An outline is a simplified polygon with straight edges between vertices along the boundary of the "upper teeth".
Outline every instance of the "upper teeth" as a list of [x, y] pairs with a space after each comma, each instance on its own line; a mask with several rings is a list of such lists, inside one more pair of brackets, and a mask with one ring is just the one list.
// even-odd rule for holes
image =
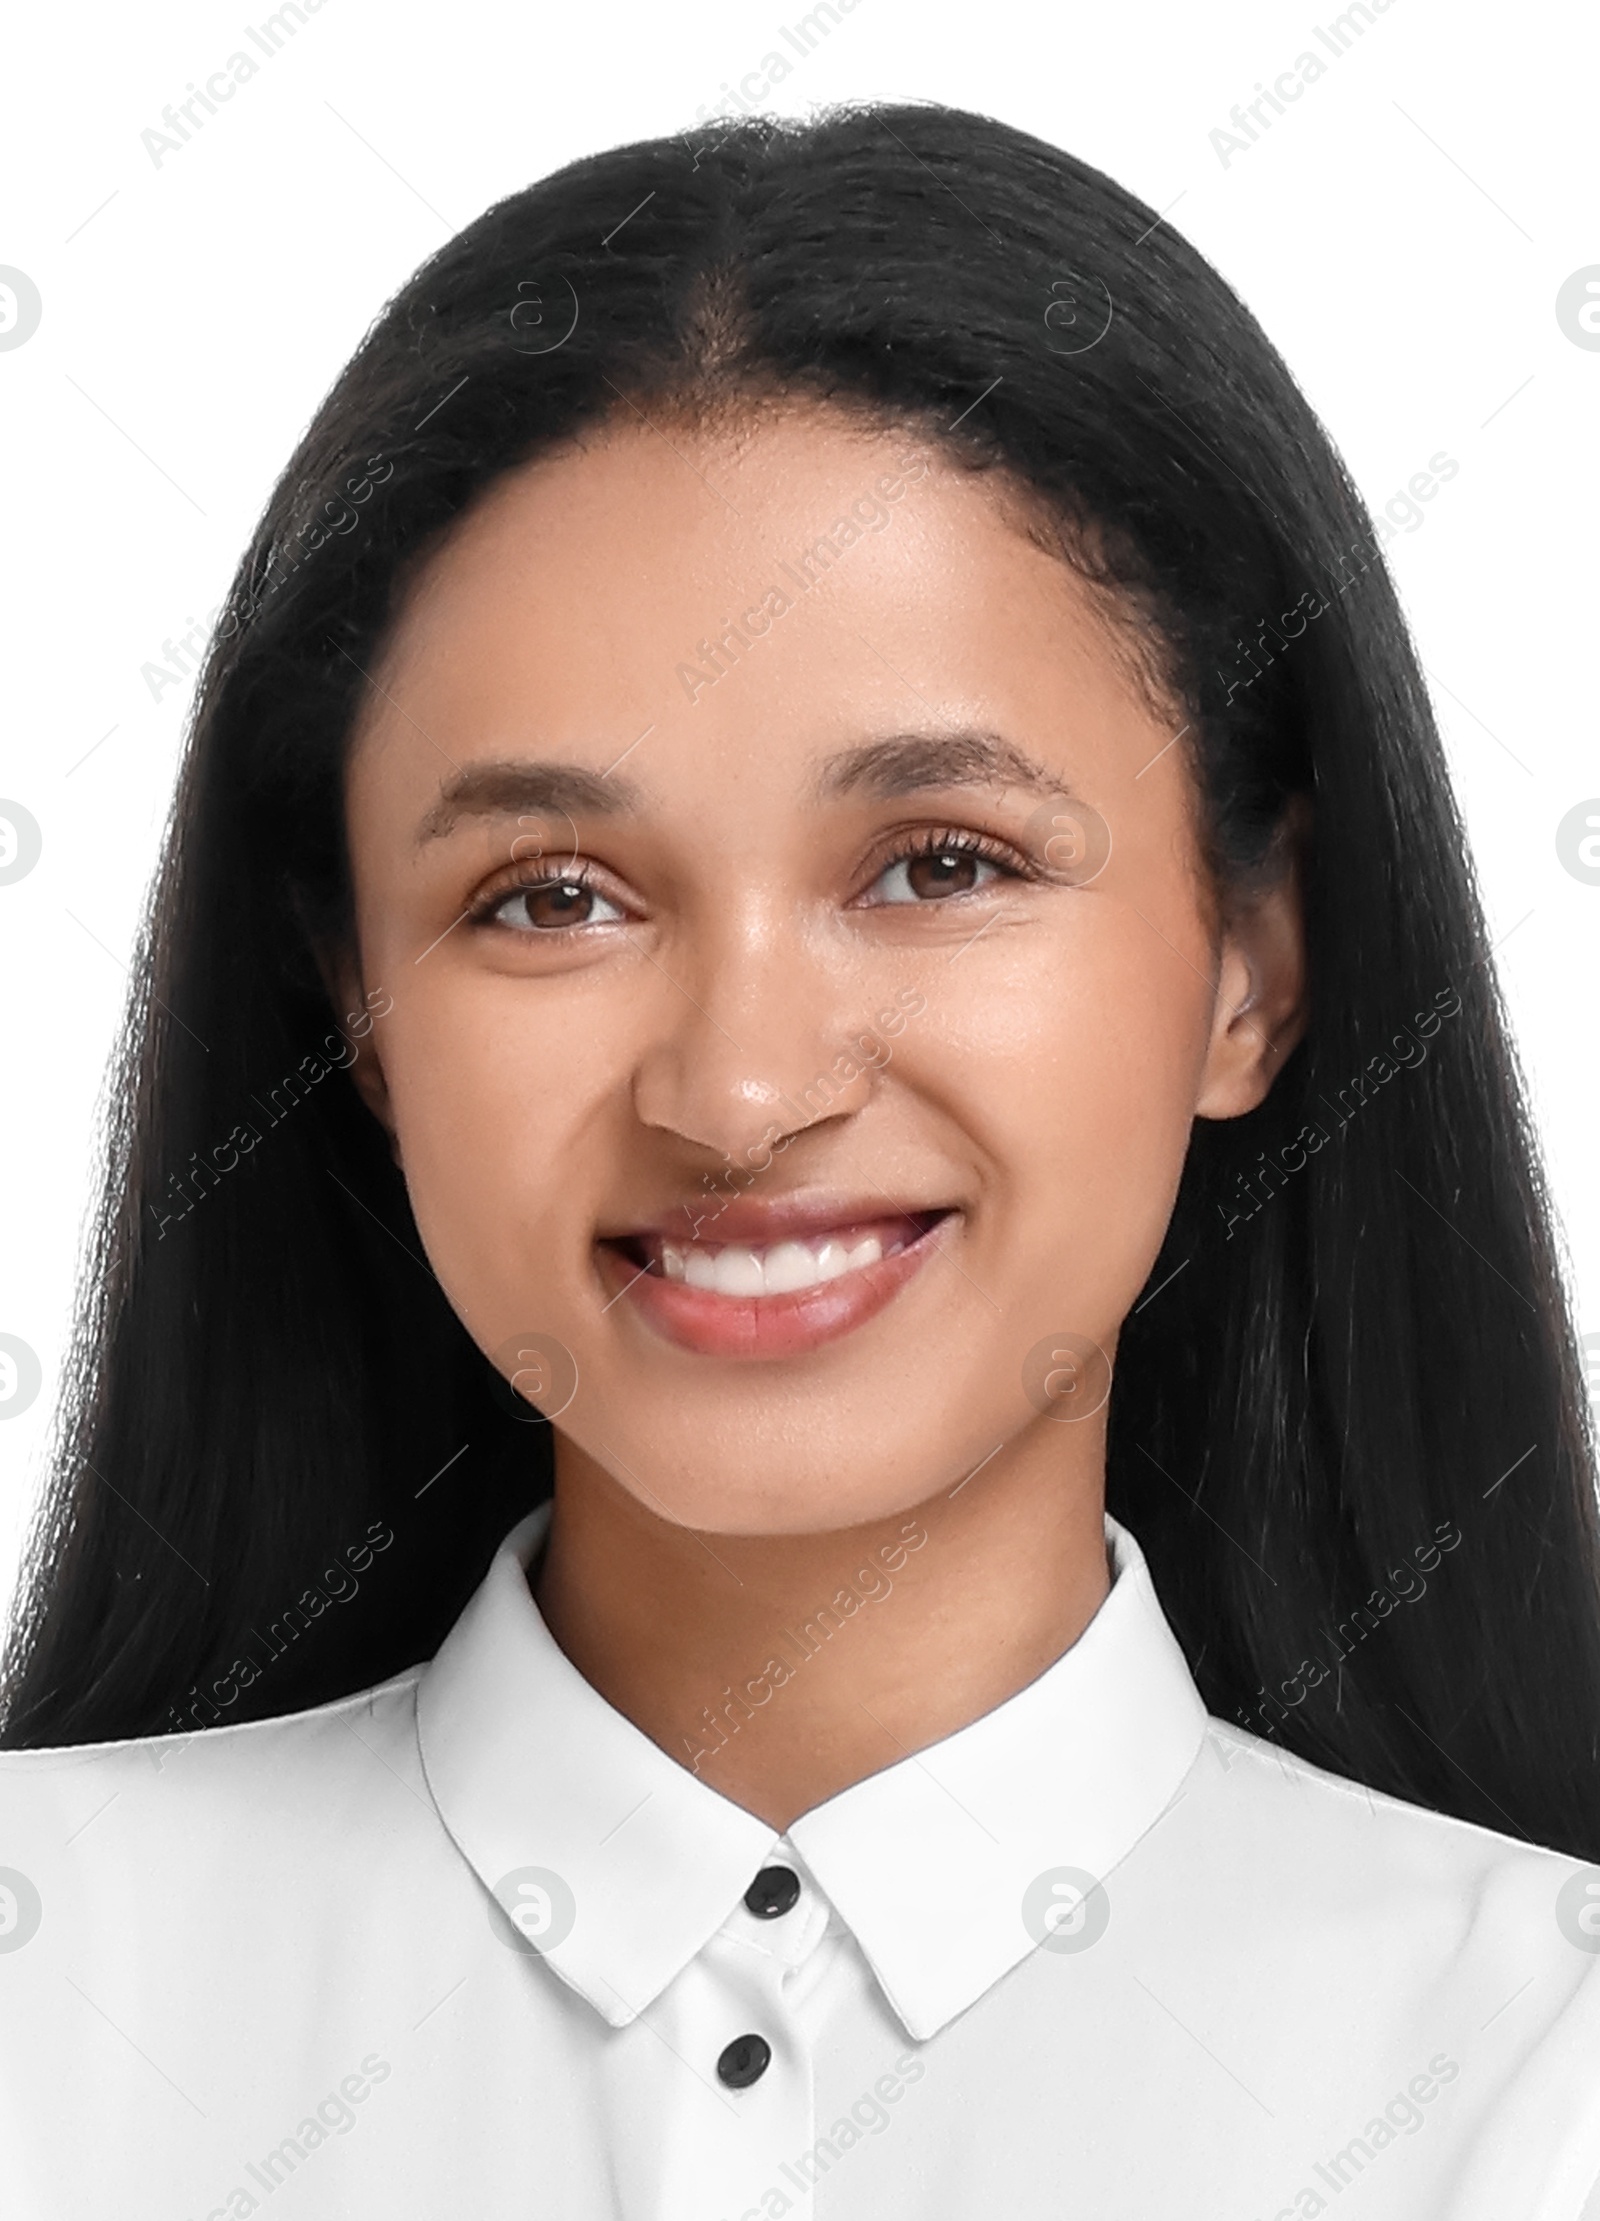
[[829, 1237], [812, 1244], [789, 1239], [767, 1248], [729, 1243], [713, 1251], [697, 1245], [661, 1241], [661, 1265], [665, 1277], [728, 1296], [751, 1297], [789, 1292], [819, 1284], [879, 1261], [885, 1253], [883, 1241], [870, 1234], [851, 1246]]

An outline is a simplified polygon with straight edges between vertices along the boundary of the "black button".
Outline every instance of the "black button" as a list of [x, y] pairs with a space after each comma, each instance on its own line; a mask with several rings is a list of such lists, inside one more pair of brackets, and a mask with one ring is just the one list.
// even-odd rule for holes
[[800, 1893], [800, 1882], [793, 1870], [780, 1866], [769, 1866], [760, 1871], [743, 1898], [748, 1910], [758, 1918], [771, 1919], [787, 1913], [797, 1901]]
[[737, 2038], [724, 2049], [717, 2062], [718, 2077], [730, 2088], [740, 2089], [750, 2086], [763, 2074], [772, 2057], [770, 2045], [759, 2034], [750, 2033]]

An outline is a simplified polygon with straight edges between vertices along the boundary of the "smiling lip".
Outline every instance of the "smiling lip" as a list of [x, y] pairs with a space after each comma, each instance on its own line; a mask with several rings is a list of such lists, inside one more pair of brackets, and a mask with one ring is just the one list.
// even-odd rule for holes
[[600, 1236], [595, 1247], [602, 1277], [612, 1299], [625, 1294], [653, 1329], [680, 1348], [725, 1357], [774, 1358], [802, 1353], [845, 1335], [877, 1313], [918, 1273], [936, 1245], [937, 1229], [955, 1214], [950, 1208], [885, 1207], [833, 1196], [765, 1200], [746, 1198], [709, 1217], [717, 1238], [670, 1219], [626, 1235]]

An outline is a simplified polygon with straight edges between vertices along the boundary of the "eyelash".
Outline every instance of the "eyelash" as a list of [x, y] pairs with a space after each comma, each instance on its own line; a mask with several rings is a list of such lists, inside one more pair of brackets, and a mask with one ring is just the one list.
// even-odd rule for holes
[[[995, 866], [1007, 879], [1024, 880], [1037, 876], [1015, 850], [997, 839], [959, 828], [925, 828], [883, 856], [873, 873], [872, 885], [896, 864], [914, 861], [924, 856], [953, 852], [974, 856]], [[976, 894], [984, 889], [958, 890], [941, 901], [959, 900], [963, 893]], [[931, 907], [933, 905], [875, 905], [879, 907]]]
[[[475, 924], [492, 921], [495, 912], [513, 895], [530, 894], [557, 886], [585, 890], [596, 884], [591, 866], [586, 862], [574, 868], [535, 877], [521, 875], [495, 882], [472, 904], [467, 913], [468, 922]], [[546, 928], [543, 932], [551, 934], [572, 929], [566, 928]]]
[[[991, 837], [956, 828], [926, 828], [883, 856], [876, 866], [869, 884], [875, 884], [895, 865], [946, 852], [969, 854], [991, 864], [1010, 880], [1025, 880], [1038, 876], [1011, 847]], [[535, 893], [554, 886], [600, 891], [593, 867], [586, 861], [576, 867], [535, 878], [520, 876], [494, 884], [468, 909], [468, 920], [473, 924], [495, 923], [495, 912], [511, 897], [520, 893]], [[554, 939], [589, 929], [581, 922], [577, 925], [523, 929], [507, 928], [522, 937]], [[980, 888], [959, 890], [927, 904], [875, 904], [868, 907], [896, 908], [931, 907], [984, 891]]]

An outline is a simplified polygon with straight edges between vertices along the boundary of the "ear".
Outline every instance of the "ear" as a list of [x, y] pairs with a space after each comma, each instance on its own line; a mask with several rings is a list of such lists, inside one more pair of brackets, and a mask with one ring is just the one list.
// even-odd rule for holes
[[1303, 890], [1311, 821], [1309, 798], [1296, 795], [1285, 810], [1261, 885], [1230, 898], [1225, 906], [1213, 1024], [1195, 1114], [1216, 1119], [1239, 1117], [1262, 1103], [1285, 1060], [1304, 1035], [1309, 1017]]
[[316, 963], [334, 1013], [345, 1014], [341, 1022], [347, 1028], [368, 1016], [368, 1031], [356, 1041], [356, 1055], [347, 1071], [367, 1107], [389, 1136], [396, 1164], [400, 1162], [395, 1122], [377, 1038], [377, 1021], [371, 1018], [357, 950], [343, 944], [335, 946], [318, 941], [314, 948]]

